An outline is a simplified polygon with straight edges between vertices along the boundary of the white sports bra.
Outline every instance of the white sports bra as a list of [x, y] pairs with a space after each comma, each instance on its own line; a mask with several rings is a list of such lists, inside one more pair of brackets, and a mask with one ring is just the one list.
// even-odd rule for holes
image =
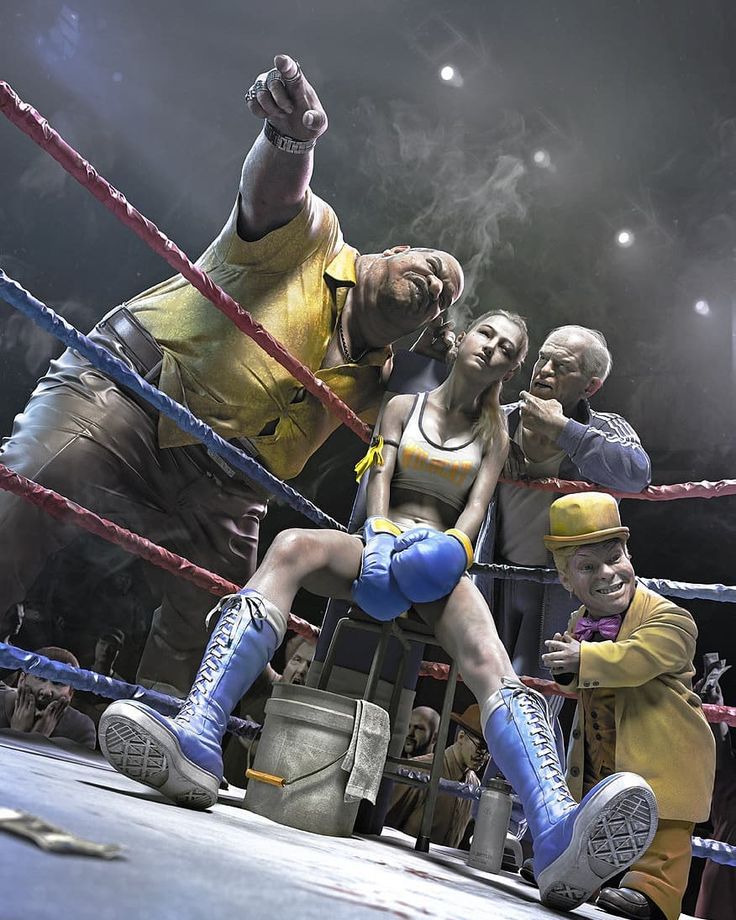
[[435, 444], [423, 431], [423, 417], [429, 393], [421, 393], [416, 397], [402, 434], [398, 449], [396, 468], [391, 485], [435, 497], [460, 511], [465, 507], [468, 494], [481, 465], [483, 450], [477, 436], [459, 446], [445, 447]]

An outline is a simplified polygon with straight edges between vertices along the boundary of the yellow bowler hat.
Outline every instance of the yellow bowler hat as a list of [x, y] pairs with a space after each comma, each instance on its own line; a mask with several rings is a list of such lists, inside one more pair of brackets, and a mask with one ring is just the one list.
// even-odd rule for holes
[[544, 537], [544, 543], [548, 550], [552, 551], [560, 547], [593, 544], [616, 538], [628, 539], [630, 532], [627, 527], [622, 526], [617, 502], [610, 494], [598, 492], [568, 494], [555, 500], [550, 507], [550, 534]]

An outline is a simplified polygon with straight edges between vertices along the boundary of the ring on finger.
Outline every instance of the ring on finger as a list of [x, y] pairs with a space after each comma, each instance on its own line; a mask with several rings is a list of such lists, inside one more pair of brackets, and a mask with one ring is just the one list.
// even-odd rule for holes
[[302, 76], [302, 70], [301, 66], [298, 61], [295, 61], [297, 68], [296, 73], [291, 77], [287, 78], [282, 75], [280, 75], [281, 82], [286, 85], [292, 84], [298, 81]]
[[272, 83], [277, 82], [282, 83], [283, 86], [284, 81], [282, 75], [278, 69], [273, 68], [266, 74], [265, 84], [266, 88], [270, 87]]
[[252, 85], [245, 94], [245, 99], [246, 103], [257, 101], [257, 94], [260, 92], [265, 92], [268, 88], [266, 83], [262, 80], [258, 79]]

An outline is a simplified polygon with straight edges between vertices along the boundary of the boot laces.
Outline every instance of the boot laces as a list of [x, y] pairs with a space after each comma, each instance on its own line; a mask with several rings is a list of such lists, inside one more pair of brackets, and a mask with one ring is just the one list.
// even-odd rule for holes
[[192, 687], [176, 718], [180, 721], [189, 722], [202, 701], [207, 698], [211, 686], [221, 670], [221, 663], [231, 645], [245, 606], [250, 617], [244, 628], [252, 626], [258, 630], [262, 629], [267, 615], [261, 599], [250, 595], [235, 594], [223, 597], [208, 615], [205, 622], [208, 626], [215, 614], [220, 614], [220, 618], [211, 636], [203, 659]]
[[532, 741], [540, 764], [544, 772], [546, 782], [555, 792], [560, 801], [569, 799], [569, 794], [565, 778], [561, 769], [546, 701], [523, 686], [513, 690], [513, 694], [517, 699], [520, 708], [526, 717]]

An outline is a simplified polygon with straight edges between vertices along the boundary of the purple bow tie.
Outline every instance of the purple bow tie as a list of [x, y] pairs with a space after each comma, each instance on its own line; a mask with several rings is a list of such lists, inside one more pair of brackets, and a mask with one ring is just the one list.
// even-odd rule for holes
[[590, 641], [598, 632], [604, 640], [612, 640], [616, 638], [619, 632], [622, 623], [623, 615], [612, 615], [596, 619], [586, 616], [582, 616], [575, 625], [573, 631], [573, 637], [579, 641]]

